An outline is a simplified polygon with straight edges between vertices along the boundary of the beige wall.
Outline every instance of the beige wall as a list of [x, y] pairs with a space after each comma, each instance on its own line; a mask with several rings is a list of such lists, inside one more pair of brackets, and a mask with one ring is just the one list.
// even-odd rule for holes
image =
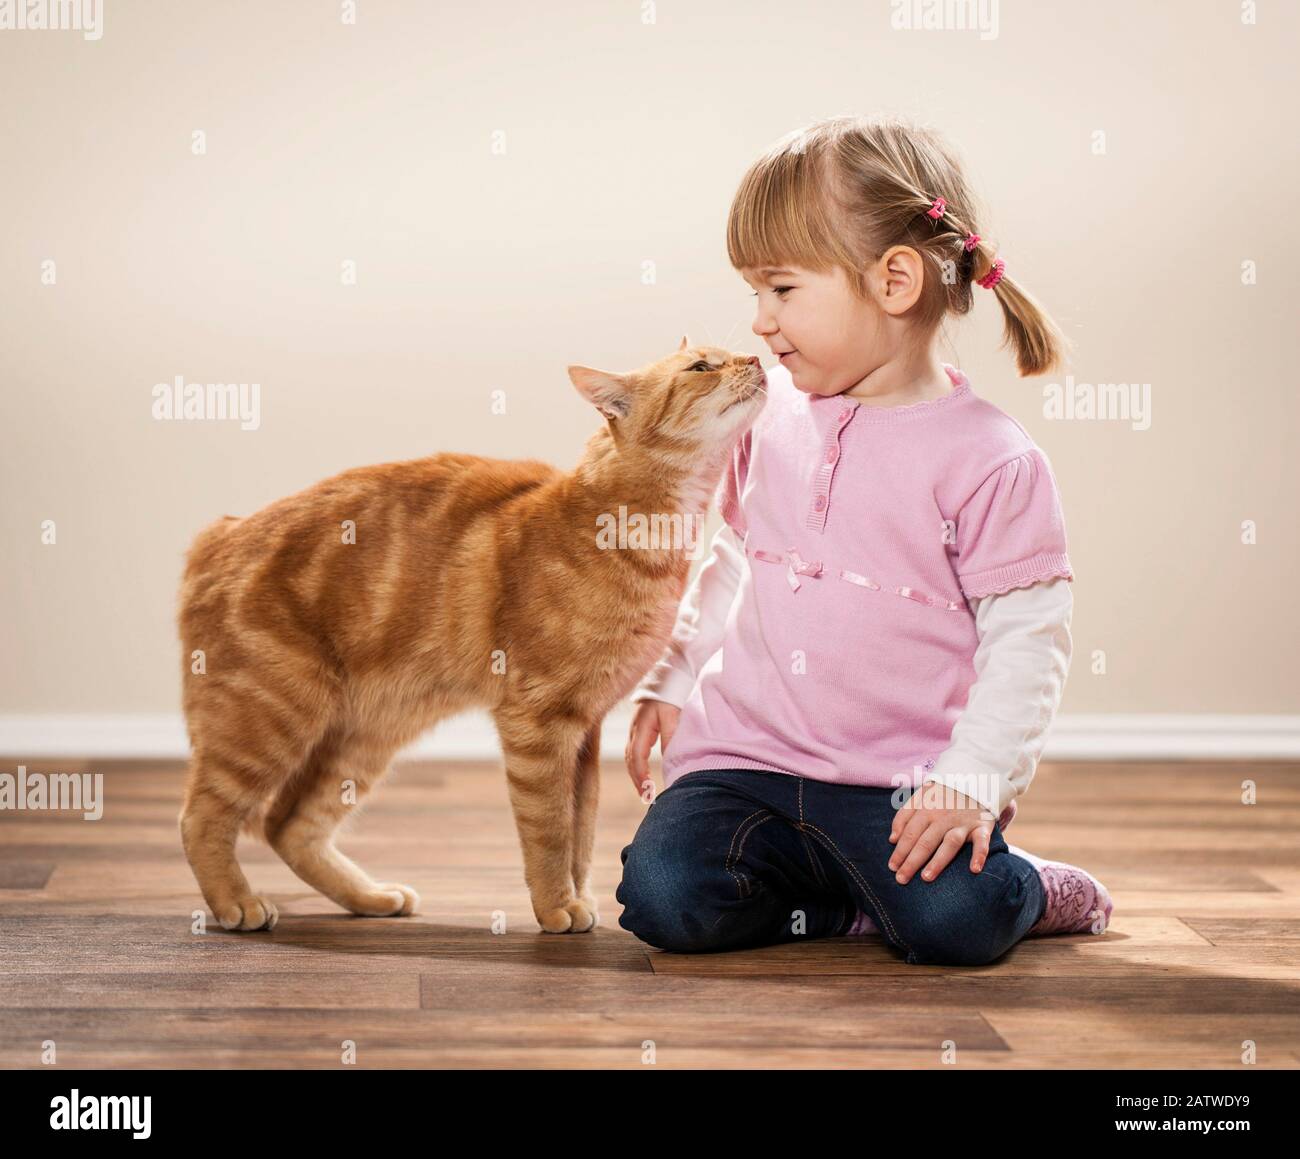
[[[180, 705], [173, 609], [181, 555], [192, 533], [220, 513], [244, 513], [347, 466], [453, 450], [572, 463], [596, 422], [563, 373], [569, 362], [628, 368], [664, 354], [684, 333], [756, 352], [747, 288], [727, 264], [722, 227], [736, 181], [756, 152], [784, 131], [824, 114], [881, 110], [908, 113], [939, 125], [964, 153], [993, 218], [979, 225], [1077, 343], [1076, 381], [1150, 383], [1151, 426], [1047, 419], [1040, 380], [1017, 380], [988, 294], [947, 351], [983, 394], [1018, 418], [1050, 456], [1062, 490], [1076, 579], [1075, 659], [1063, 712], [1285, 713], [1300, 710], [1296, 599], [1297, 381], [1285, 358], [1297, 310], [1296, 6], [1261, 0], [1257, 27], [1242, 26], [1236, 0], [1092, 4], [1003, 1], [997, 31], [891, 31], [889, 3], [659, 3], [651, 25], [638, 2], [460, 5], [360, 1], [356, 26], [343, 26], [334, 0], [168, 4], [110, 0], [100, 41], [72, 32], [0, 32], [0, 319], [3, 662], [0, 713], [169, 713]], [[151, 389], [175, 379], [260, 383], [261, 427], [153, 420]], [[339, 284], [344, 259], [357, 261], [358, 285]], [[1258, 262], [1258, 285], [1241, 285], [1242, 261]], [[491, 414], [491, 391], [506, 390], [508, 414]], [[1256, 521], [1258, 544], [1241, 544], [1241, 521]], [[57, 545], [40, 544], [44, 519], [56, 520]], [[206, 132], [206, 156], [191, 154], [192, 131]], [[56, 262], [57, 284], [40, 284], [45, 260]], [[1091, 672], [1093, 652], [1105, 652], [1107, 675]]]

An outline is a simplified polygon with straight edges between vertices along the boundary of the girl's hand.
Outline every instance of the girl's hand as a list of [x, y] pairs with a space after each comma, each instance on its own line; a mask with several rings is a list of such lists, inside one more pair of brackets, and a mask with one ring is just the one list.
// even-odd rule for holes
[[899, 883], [905, 885], [919, 867], [926, 866], [921, 876], [926, 882], [935, 879], [969, 840], [974, 846], [970, 866], [971, 872], [980, 872], [986, 860], [995, 821], [978, 802], [939, 783], [926, 781], [895, 814], [889, 840], [898, 843], [888, 863], [891, 870], [896, 870]]
[[648, 765], [648, 758], [656, 739], [660, 739], [661, 756], [671, 741], [680, 717], [680, 709], [665, 702], [648, 699], [640, 702], [631, 726], [628, 743], [625, 749], [625, 758], [629, 775], [638, 794], [644, 798], [647, 781], [653, 787]]

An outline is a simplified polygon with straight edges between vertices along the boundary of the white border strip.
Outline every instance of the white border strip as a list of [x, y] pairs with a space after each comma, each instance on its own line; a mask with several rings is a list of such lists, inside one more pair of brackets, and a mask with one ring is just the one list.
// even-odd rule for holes
[[[1043, 760], [1150, 760], [1207, 759], [1300, 760], [1300, 715], [1162, 714], [1061, 714], [1055, 720], [1043, 756]], [[0, 757], [6, 763], [55, 757], [87, 759], [187, 759], [190, 745], [180, 714], [124, 714], [120, 715], [0, 715]], [[405, 759], [471, 759], [500, 760], [499, 742], [489, 714], [479, 711], [451, 718], [418, 739], [400, 754]], [[601, 759], [622, 761], [632, 712], [622, 706], [609, 714], [602, 730]]]

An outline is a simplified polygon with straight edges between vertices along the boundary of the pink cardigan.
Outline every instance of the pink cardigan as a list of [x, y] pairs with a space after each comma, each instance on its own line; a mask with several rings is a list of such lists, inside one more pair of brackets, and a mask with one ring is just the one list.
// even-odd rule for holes
[[[752, 430], [739, 442], [720, 490], [720, 507], [747, 557], [718, 647], [700, 669], [663, 762], [665, 786], [689, 771], [733, 767], [783, 772], [830, 781], [910, 789], [924, 780], [942, 780], [1001, 814], [1028, 783], [1036, 760], [1010, 762], [977, 746], [955, 749], [956, 725], [971, 695], [981, 637], [973, 609], [998, 603], [984, 598], [1057, 578], [1072, 580], [1057, 489], [1046, 457], [1016, 420], [976, 395], [962, 372], [946, 366], [955, 390], [940, 399], [903, 407], [875, 408], [846, 396], [816, 397], [797, 391], [783, 367], [769, 371], [769, 400]], [[1022, 639], [1017, 661], [988, 677], [1011, 687], [1006, 668], [1023, 668], [1022, 685], [1036, 687], [1024, 733], [1034, 749], [1059, 701], [1068, 655], [1068, 588], [1048, 582], [1037, 605], [1017, 603]], [[632, 698], [652, 697], [678, 663], [672, 646]], [[1049, 601], [1065, 616], [1042, 620]]]

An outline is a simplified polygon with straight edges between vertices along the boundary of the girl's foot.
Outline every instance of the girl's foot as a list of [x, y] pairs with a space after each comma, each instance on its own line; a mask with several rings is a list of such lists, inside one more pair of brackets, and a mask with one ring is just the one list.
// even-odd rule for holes
[[853, 936], [877, 934], [879, 931], [872, 918], [859, 910], [852, 924], [841, 936]]
[[1046, 897], [1045, 908], [1037, 923], [1027, 932], [1026, 937], [1063, 933], [1105, 933], [1113, 910], [1113, 903], [1108, 891], [1098, 880], [1081, 868], [1063, 862], [1046, 860], [1008, 843], [1008, 851], [1029, 861], [1037, 869]]

